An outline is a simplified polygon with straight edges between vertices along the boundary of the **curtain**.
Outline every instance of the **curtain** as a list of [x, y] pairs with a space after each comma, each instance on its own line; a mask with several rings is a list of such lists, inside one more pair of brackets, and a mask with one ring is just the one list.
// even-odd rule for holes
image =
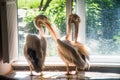
[[[2, 16], [0, 16], [0, 61], [2, 60], [2, 40], [1, 27], [1, 17]], [[1, 15], [1, 12], [0, 13], [0, 14]], [[0, 10], [1, 11], [1, 9]]]
[[1, 5], [2, 3], [1, 8], [1, 36], [2, 40], [1, 38], [2, 42], [2, 54], [0, 55], [2, 58], [3, 62], [8, 62], [8, 63], [16, 57], [18, 52], [18, 40], [17, 25], [17, 9], [16, 0], [8, 0], [6, 1], [2, 1], [4, 2], [0, 1]]
[[[1, 35], [0, 33], [0, 62], [2, 59], [2, 46], [1, 43], [2, 45]], [[0, 31], [1, 31], [1, 30], [0, 29]]]

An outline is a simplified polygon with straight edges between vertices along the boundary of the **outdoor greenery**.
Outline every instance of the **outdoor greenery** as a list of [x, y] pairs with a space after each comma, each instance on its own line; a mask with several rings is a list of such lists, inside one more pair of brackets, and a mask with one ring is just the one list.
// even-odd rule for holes
[[[34, 26], [33, 24], [33, 20], [36, 15], [43, 14], [47, 16], [50, 20], [52, 24], [55, 23], [57, 27], [61, 30], [62, 34], [65, 34], [66, 30], [66, 22], [65, 24], [66, 20], [66, 15], [65, 17], [66, 13], [66, 7], [65, 9], [66, 3], [65, 5], [66, 1], [65, 3], [66, 0], [52, 0], [49, 4], [45, 10], [39, 9], [40, 3], [41, 0], [35, 0], [35, 3], [38, 3], [35, 5], [32, 1], [34, 0], [29, 0], [27, 3], [27, 0], [18, 0], [18, 8], [21, 8], [26, 9], [27, 13], [26, 11], [26, 16], [24, 17], [24, 21], [28, 23], [27, 24], [24, 30], [26, 31], [24, 32], [36, 33], [38, 32]], [[46, 2], [50, 0], [43, 0], [43, 2], [44, 2], [42, 7], [45, 8], [43, 7], [46, 6], [45, 3], [48, 3]]]
[[87, 40], [91, 40], [87, 42], [91, 42], [92, 40], [96, 41], [98, 48], [94, 46], [92, 46], [95, 52], [95, 53], [104, 54], [115, 54], [120, 52], [118, 52], [120, 49], [120, 45], [119, 47], [120, 43], [120, 1], [118, 0], [86, 0], [87, 2], [86, 6], [88, 7], [86, 8], [87, 14], [86, 12], [87, 20], [86, 25], [87, 31], [86, 29], [87, 33]]
[[18, 8], [22, 8], [29, 9], [34, 8], [38, 8], [40, 4], [40, 0], [17, 0], [18, 2], [17, 1], [18, 5]]
[[[86, 40], [87, 38], [86, 42], [91, 49], [92, 49], [93, 53], [100, 54], [115, 54], [119, 52], [117, 51], [120, 51], [120, 14], [120, 1], [118, 0], [86, 0]], [[19, 28], [27, 33], [38, 33], [38, 32], [34, 26], [33, 24], [33, 20], [35, 16], [39, 14], [43, 14], [47, 16], [50, 20], [52, 25], [53, 24], [56, 24], [58, 28], [62, 34], [65, 34], [66, 30], [66, 0], [18, 0], [18, 9], [22, 9], [21, 8], [26, 10], [26, 16], [23, 18], [26, 23], [27, 23], [26, 27], [24, 27], [24, 29]], [[75, 0], [73, 0], [73, 5], [75, 5]], [[75, 11], [74, 7], [73, 6], [73, 11]]]

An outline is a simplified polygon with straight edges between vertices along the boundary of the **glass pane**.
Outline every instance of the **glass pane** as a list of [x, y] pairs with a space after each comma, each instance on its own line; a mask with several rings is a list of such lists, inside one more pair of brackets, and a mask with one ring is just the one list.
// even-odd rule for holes
[[91, 51], [91, 54], [96, 55], [120, 55], [120, 26], [120, 1], [118, 0], [86, 0], [86, 29], [87, 39], [86, 37], [87, 44], [89, 47]]
[[[39, 14], [43, 14], [47, 16], [50, 20], [52, 25], [54, 25], [51, 27], [53, 27], [56, 33], [56, 34], [60, 34], [58, 36], [60, 37], [64, 35], [65, 35], [66, 29], [66, 3], [65, 1], [67, 0], [43, 0], [43, 2], [40, 8], [40, 5], [42, 0], [18, 0], [18, 18], [19, 40], [19, 57], [23, 56], [23, 48], [25, 41], [25, 36], [29, 33], [38, 35], [39, 34], [38, 30], [34, 27], [33, 22], [34, 17]], [[55, 42], [51, 36], [49, 32], [46, 28], [44, 28], [45, 32], [45, 36], [47, 41], [47, 56], [55, 56], [59, 55], [57, 53], [57, 48]]]

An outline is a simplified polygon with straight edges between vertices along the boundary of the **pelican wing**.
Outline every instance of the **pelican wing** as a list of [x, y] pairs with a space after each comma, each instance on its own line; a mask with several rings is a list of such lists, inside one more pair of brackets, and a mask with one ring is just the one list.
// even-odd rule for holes
[[29, 57], [30, 58], [28, 58], [34, 68], [36, 72], [40, 72], [41, 70], [41, 68], [39, 64], [39, 59], [38, 59], [36, 51], [30, 48], [27, 49], [27, 53]]
[[65, 60], [65, 62], [73, 63], [75, 65], [79, 67], [84, 67], [84, 61], [81, 57], [81, 56], [78, 55], [78, 53], [74, 47], [74, 46], [71, 45], [68, 41], [64, 40], [62, 41], [58, 39], [57, 41], [58, 45], [59, 54], [60, 54], [63, 60]]
[[28, 35], [26, 38], [26, 42], [24, 48], [24, 52], [25, 58], [26, 58], [28, 62], [36, 72], [40, 72], [42, 70], [43, 62], [43, 53], [41, 49], [41, 44], [40, 40], [37, 36], [33, 35]]
[[89, 58], [89, 54], [87, 50], [84, 45], [78, 42], [73, 45], [77, 48], [78, 52], [78, 55], [81, 56], [85, 63], [84, 69], [89, 69], [90, 67]]

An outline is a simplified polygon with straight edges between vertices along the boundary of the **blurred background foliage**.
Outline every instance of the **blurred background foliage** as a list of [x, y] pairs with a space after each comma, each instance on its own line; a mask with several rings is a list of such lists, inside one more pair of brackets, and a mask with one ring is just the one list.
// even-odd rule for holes
[[33, 24], [33, 20], [36, 15], [43, 14], [47, 16], [50, 20], [52, 24], [55, 23], [61, 31], [63, 35], [64, 33], [65, 35], [66, 29], [66, 22], [65, 24], [66, 20], [66, 15], [65, 17], [66, 13], [66, 6], [65, 8], [66, 4], [66, 0], [34, 0], [34, 3], [33, 0], [18, 0], [18, 9], [25, 9], [26, 11], [26, 16], [22, 19], [27, 23], [25, 28], [25, 30], [24, 28], [25, 32], [39, 33], [38, 32], [34, 26]]
[[[95, 50], [95, 53], [100, 54], [117, 54], [117, 55], [119, 54], [120, 46], [120, 1], [118, 0], [86, 0], [86, 16], [87, 20], [86, 21], [86, 25], [87, 41], [89, 45], [94, 45], [94, 44], [96, 45], [94, 46], [91, 46], [93, 53]], [[94, 47], [97, 46], [99, 47], [97, 48], [98, 47]]]

